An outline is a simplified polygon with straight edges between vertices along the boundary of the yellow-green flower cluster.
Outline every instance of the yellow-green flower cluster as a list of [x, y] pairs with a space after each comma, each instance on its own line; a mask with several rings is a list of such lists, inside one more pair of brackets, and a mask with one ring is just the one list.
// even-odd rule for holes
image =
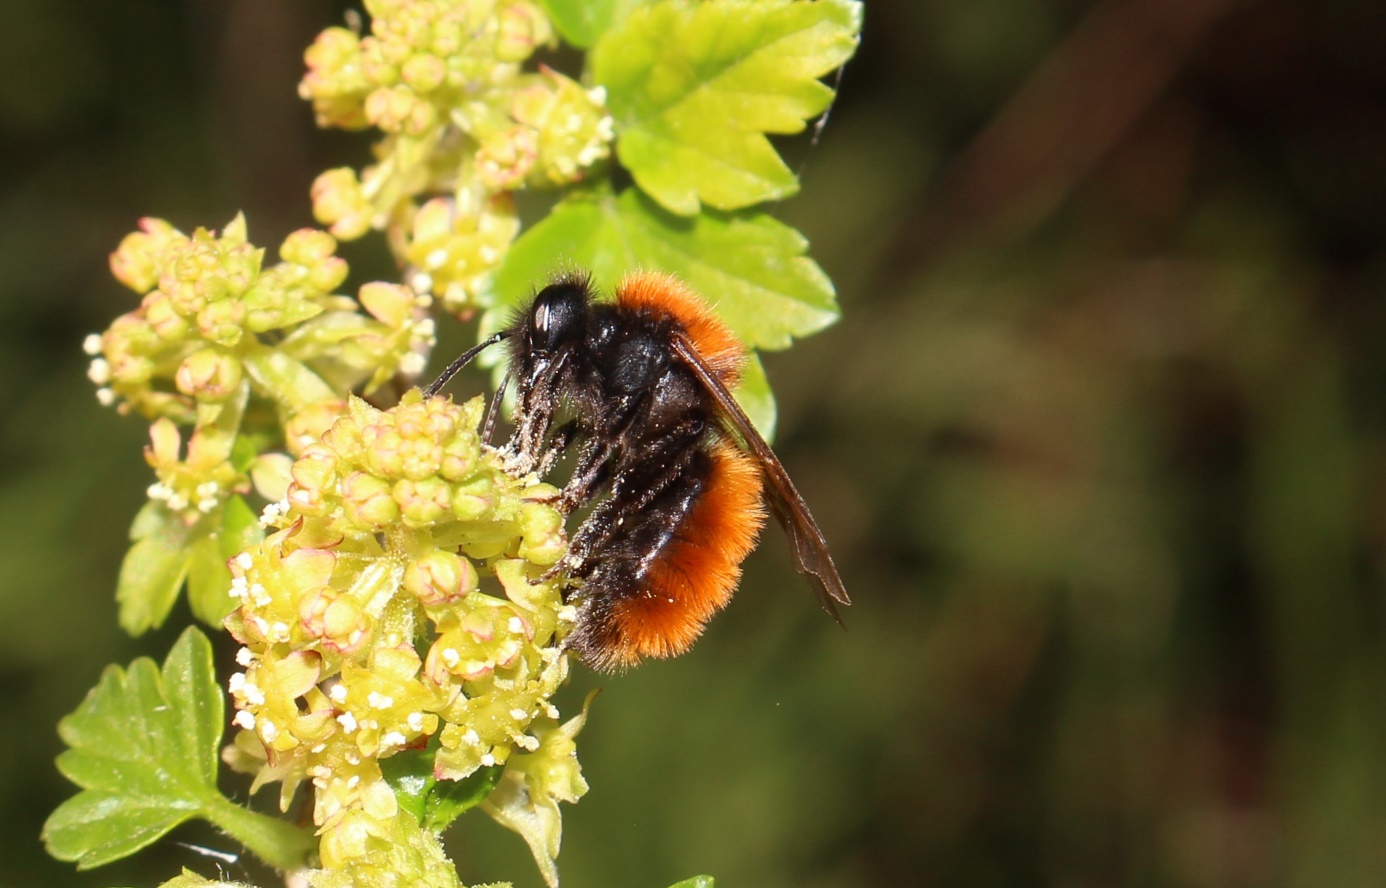
[[148, 489], [149, 499], [160, 501], [188, 525], [192, 525], [203, 516], [215, 513], [229, 493], [246, 493], [249, 489], [248, 478], [233, 466], [230, 458], [233, 439], [214, 426], [201, 428], [190, 436], [186, 454], [181, 456], [182, 440], [176, 425], [166, 417], [159, 417], [152, 425], [150, 431], [151, 444], [145, 450], [146, 460], [155, 472], [157, 480]]
[[[286, 500], [266, 511], [273, 533], [231, 562], [236, 609], [226, 626], [243, 646], [237, 660], [244, 669], [230, 680], [240, 733], [226, 757], [233, 766], [258, 773], [255, 786], [279, 780], [285, 808], [302, 780], [314, 784], [314, 820], [323, 830], [323, 860], [368, 855], [372, 837], [389, 836], [400, 807], [380, 768], [380, 760], [406, 750], [433, 748], [435, 777], [454, 781], [536, 750], [559, 723], [550, 699], [567, 677], [568, 659], [557, 647], [575, 615], [552, 581], [537, 580], [567, 549], [561, 514], [552, 506], [554, 487], [505, 474], [498, 454], [480, 444], [481, 398], [460, 407], [442, 398], [425, 399], [414, 389], [394, 408], [382, 412], [355, 398], [319, 441], [305, 447], [291, 468]], [[571, 781], [533, 781], [535, 809], [577, 797]]]
[[307, 873], [308, 883], [314, 888], [399, 888], [403, 886], [427, 886], [431, 888], [462, 888], [453, 865], [445, 855], [437, 836], [425, 829], [406, 811], [401, 810], [392, 818], [376, 819], [361, 811], [352, 811], [344, 816], [341, 823], [324, 838], [320, 853], [322, 868]]
[[449, 310], [463, 312], [485, 303], [491, 275], [519, 230], [510, 192], [525, 187], [556, 187], [581, 180], [589, 169], [609, 156], [614, 130], [601, 88], [589, 89], [550, 69], [524, 74], [521, 66], [537, 48], [554, 43], [553, 29], [539, 4], [530, 0], [370, 0], [371, 32], [364, 36], [343, 27], [326, 29], [304, 55], [308, 70], [299, 93], [313, 103], [319, 125], [355, 129], [374, 126], [386, 135], [375, 151], [380, 161], [358, 173], [346, 167], [322, 173], [313, 187], [314, 214], [339, 238], [354, 239], [372, 228], [387, 230], [397, 257], [415, 270], [410, 284], [440, 296]]
[[[138, 308], [116, 319], [103, 334], [89, 336], [83, 347], [92, 357], [89, 373], [101, 402], [157, 420], [148, 457], [160, 479], [150, 489], [151, 498], [163, 500], [188, 523], [216, 508], [245, 479], [229, 465], [236, 438], [250, 431], [277, 437], [279, 421], [293, 423], [300, 413], [316, 414], [341, 401], [335, 393], [360, 385], [371, 391], [399, 372], [413, 377], [421, 373], [434, 341], [434, 321], [427, 313], [432, 298], [400, 285], [373, 282], [361, 288], [359, 301], [333, 294], [348, 274], [346, 262], [335, 255], [336, 240], [325, 232], [307, 229], [291, 233], [279, 248], [280, 263], [264, 268], [264, 251], [248, 242], [244, 219], [238, 216], [219, 235], [202, 227], [187, 236], [162, 219], [144, 219], [110, 257], [114, 276], [143, 296]], [[195, 425], [185, 460], [178, 460], [179, 436], [172, 423]], [[242, 418], [253, 412], [262, 427], [241, 429]], [[272, 410], [247, 411], [251, 400], [268, 401]]]
[[195, 422], [199, 405], [220, 403], [234, 395], [247, 374], [257, 396], [279, 399], [284, 407], [297, 406], [305, 394], [288, 395], [281, 387], [301, 362], [318, 372], [317, 387], [328, 393], [323, 381], [353, 385], [370, 378], [374, 384], [396, 372], [420, 372], [434, 340], [434, 321], [425, 316], [430, 300], [398, 285], [378, 283], [363, 286], [360, 302], [333, 293], [349, 273], [345, 261], [334, 255], [337, 241], [325, 232], [306, 229], [291, 233], [279, 248], [280, 263], [262, 270], [264, 251], [247, 242], [244, 218], [239, 216], [218, 235], [201, 227], [189, 237], [158, 218], [141, 220], [141, 230], [127, 236], [110, 258], [114, 276], [143, 296], [139, 308], [118, 318], [104, 334], [89, 337], [84, 348], [94, 357], [89, 372], [101, 401], [153, 417], [166, 416], [181, 422]]

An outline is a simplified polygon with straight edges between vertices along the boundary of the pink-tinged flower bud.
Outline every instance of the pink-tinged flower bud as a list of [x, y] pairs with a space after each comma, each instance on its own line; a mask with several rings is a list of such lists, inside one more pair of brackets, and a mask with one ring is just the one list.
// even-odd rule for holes
[[321, 641], [328, 648], [339, 653], [349, 653], [360, 649], [369, 637], [371, 622], [359, 603], [350, 596], [341, 594], [329, 586], [323, 586], [303, 596], [299, 603], [299, 617], [304, 630]]
[[477, 572], [470, 562], [451, 552], [433, 551], [411, 562], [406, 569], [403, 580], [404, 586], [426, 606], [434, 606], [456, 602], [477, 588], [478, 580]]
[[460, 520], [475, 520], [491, 510], [495, 504], [495, 486], [491, 478], [481, 477], [458, 486], [454, 494], [452, 507], [453, 515]]
[[524, 2], [501, 3], [495, 13], [497, 20], [496, 56], [500, 61], [513, 63], [525, 61], [540, 46], [550, 43], [554, 37], [552, 27], [544, 13], [532, 3]]
[[360, 129], [368, 125], [361, 104], [372, 85], [363, 73], [360, 40], [355, 33], [345, 28], [335, 27], [322, 31], [304, 54], [308, 70], [299, 86], [299, 96], [312, 102], [319, 127], [335, 126], [347, 129]]
[[354, 472], [342, 480], [341, 493], [347, 514], [359, 527], [373, 529], [383, 527], [399, 519], [400, 509], [392, 496], [389, 483], [381, 478], [362, 472]]
[[403, 459], [400, 451], [403, 437], [395, 426], [383, 423], [375, 423], [362, 429], [361, 438], [364, 445], [367, 466], [373, 473], [383, 476], [397, 476], [403, 473]]
[[557, 562], [566, 551], [566, 540], [563, 514], [551, 505], [535, 502], [526, 502], [521, 508], [520, 517], [523, 539], [519, 555], [535, 564], [552, 564]]
[[494, 132], [485, 138], [476, 154], [477, 175], [483, 185], [492, 190], [514, 190], [522, 187], [534, 165], [539, 153], [539, 133], [529, 126], [517, 125]]
[[170, 343], [180, 342], [188, 336], [191, 330], [191, 326], [187, 319], [177, 308], [166, 294], [155, 289], [142, 300], [142, 310], [149, 329], [161, 339]]
[[335, 454], [319, 445], [310, 448], [291, 466], [291, 473], [295, 487], [312, 492], [318, 498], [331, 491], [337, 479]]
[[368, 120], [383, 131], [419, 135], [432, 126], [436, 119], [436, 110], [432, 105], [418, 97], [414, 91], [404, 86], [376, 89], [366, 98], [365, 111]]
[[438, 473], [448, 481], [456, 482], [468, 478], [476, 471], [479, 460], [479, 436], [470, 430], [461, 430], [446, 443]]
[[319, 441], [335, 422], [346, 413], [346, 402], [342, 400], [330, 399], [311, 404], [294, 414], [285, 425], [285, 442], [290, 453], [296, 456], [301, 456], [308, 446]]
[[175, 373], [175, 383], [180, 391], [192, 397], [211, 402], [223, 400], [233, 394], [239, 386], [243, 376], [241, 363], [233, 357], [213, 349], [202, 349], [186, 358]]
[[374, 210], [365, 196], [360, 182], [354, 170], [347, 168], [338, 168], [321, 173], [314, 182], [310, 191], [314, 216], [320, 223], [328, 226], [332, 234], [344, 240], [353, 240], [362, 236], [370, 230]]
[[429, 53], [415, 53], [408, 58], [400, 68], [400, 75], [403, 82], [418, 93], [427, 93], [437, 89], [444, 83], [447, 71], [442, 59]]
[[110, 265], [113, 275], [122, 283], [139, 293], [147, 292], [157, 283], [159, 256], [170, 244], [183, 236], [166, 221], [146, 216], [139, 221], [140, 231], [127, 235], [110, 257]]
[[395, 501], [399, 506], [400, 513], [406, 523], [420, 527], [439, 521], [448, 515], [451, 504], [451, 492], [447, 483], [437, 477], [416, 481], [405, 478], [395, 483], [392, 493]]
[[246, 312], [245, 304], [238, 299], [230, 298], [212, 302], [198, 312], [196, 320], [198, 330], [201, 335], [212, 342], [228, 347], [236, 345], [242, 338]]
[[305, 228], [291, 233], [280, 246], [279, 255], [282, 262], [301, 267], [307, 285], [317, 292], [330, 293], [336, 290], [346, 279], [349, 269], [345, 260], [335, 255], [337, 241], [331, 234], [317, 229]]

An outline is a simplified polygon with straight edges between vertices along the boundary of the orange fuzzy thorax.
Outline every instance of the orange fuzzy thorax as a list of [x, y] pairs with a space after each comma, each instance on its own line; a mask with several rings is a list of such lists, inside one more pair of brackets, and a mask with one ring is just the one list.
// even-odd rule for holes
[[678, 530], [676, 539], [650, 569], [646, 589], [614, 606], [611, 617], [618, 641], [609, 654], [611, 668], [634, 666], [644, 657], [664, 658], [683, 654], [700, 635], [707, 621], [728, 603], [740, 579], [741, 564], [753, 548], [765, 520], [761, 474], [753, 460], [730, 442], [722, 441], [711, 449], [712, 468], [698, 502]]
[[651, 272], [639, 272], [625, 276], [616, 289], [616, 304], [624, 308], [654, 316], [670, 318], [680, 325], [700, 356], [729, 390], [739, 383], [745, 360], [745, 347], [702, 299], [674, 276]]

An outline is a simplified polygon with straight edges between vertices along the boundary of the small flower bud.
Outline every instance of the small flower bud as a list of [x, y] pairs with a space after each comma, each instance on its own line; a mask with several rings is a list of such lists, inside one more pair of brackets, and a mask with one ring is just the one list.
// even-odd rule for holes
[[315, 219], [329, 227], [332, 234], [344, 240], [355, 240], [370, 230], [374, 211], [369, 201], [365, 198], [361, 184], [354, 170], [347, 168], [338, 168], [321, 173], [314, 182], [310, 191]]
[[240, 300], [227, 298], [212, 302], [198, 312], [196, 320], [198, 330], [201, 335], [212, 342], [228, 347], [236, 345], [240, 340], [243, 333], [242, 325], [245, 321], [246, 307]]
[[358, 527], [375, 529], [386, 526], [399, 518], [400, 510], [391, 492], [389, 483], [381, 478], [361, 472], [355, 472], [345, 478], [342, 483], [341, 493], [347, 514]]
[[405, 522], [417, 527], [421, 527], [438, 521], [448, 515], [451, 504], [451, 492], [446, 482], [438, 478], [429, 478], [419, 481], [404, 478], [395, 483], [392, 491], [394, 499]]
[[181, 363], [175, 375], [175, 383], [180, 391], [192, 397], [212, 402], [223, 400], [233, 394], [239, 386], [242, 378], [241, 363], [233, 357], [212, 349], [203, 349], [192, 354]]
[[427, 607], [455, 602], [476, 589], [478, 578], [475, 568], [466, 560], [452, 552], [434, 551], [410, 563], [404, 574], [404, 586]]
[[139, 225], [141, 230], [127, 235], [110, 258], [110, 264], [113, 275], [122, 283], [139, 293], [145, 293], [154, 286], [158, 277], [157, 257], [175, 237], [182, 237], [170, 224], [160, 219], [147, 217], [140, 220]]

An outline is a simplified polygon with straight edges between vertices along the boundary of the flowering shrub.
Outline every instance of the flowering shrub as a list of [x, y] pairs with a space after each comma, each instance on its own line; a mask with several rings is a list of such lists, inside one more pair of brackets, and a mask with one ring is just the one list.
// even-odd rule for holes
[[[414, 386], [430, 361], [439, 316], [479, 317], [478, 335], [488, 335], [549, 273], [579, 264], [605, 285], [637, 267], [671, 270], [711, 295], [731, 328], [751, 347], [780, 348], [836, 319], [832, 288], [797, 233], [754, 207], [798, 189], [766, 135], [798, 132], [832, 100], [821, 78], [850, 57], [861, 22], [857, 0], [731, 0], [588, 3], [571, 0], [368, 0], [369, 27], [328, 27], [308, 49], [301, 91], [321, 125], [378, 131], [373, 164], [324, 172], [311, 187], [312, 211], [327, 231], [306, 229], [286, 237], [271, 266], [239, 216], [218, 232], [145, 218], [110, 257], [114, 276], [141, 297], [137, 307], [85, 342], [99, 402], [150, 421], [150, 499], [136, 517], [116, 590], [122, 627], [137, 634], [165, 623], [184, 588], [194, 617], [236, 640], [239, 671], [218, 682], [207, 636], [189, 627], [165, 660], [112, 668], [58, 730], [69, 747], [57, 764], [83, 790], [51, 815], [43, 835], [53, 855], [89, 868], [134, 853], [189, 818], [207, 819], [273, 867], [295, 871], [313, 887], [459, 883], [437, 837], [458, 815], [477, 807], [525, 838], [547, 882], [556, 886], [562, 803], [575, 803], [586, 790], [574, 744], [587, 712], [562, 717], [552, 701], [571, 668], [563, 642], [576, 617], [552, 568], [566, 552], [566, 527], [543, 478], [510, 475], [479, 433], [484, 400], [425, 399]], [[402, 268], [401, 279], [339, 292], [350, 273], [336, 246], [380, 230]], [[312, 829], [231, 803], [216, 788], [219, 762], [251, 777], [251, 792], [277, 783], [279, 811], [304, 804]], [[774, 404], [755, 361], [738, 396], [768, 435]], [[549, 215], [522, 233], [514, 193], [533, 188], [561, 192]], [[587, 52], [585, 70], [571, 77], [533, 60], [560, 40]], [[619, 191], [611, 178], [617, 160], [636, 184]], [[235, 708], [230, 742], [223, 741], [226, 696]], [[166, 885], [204, 884], [187, 872]]]

